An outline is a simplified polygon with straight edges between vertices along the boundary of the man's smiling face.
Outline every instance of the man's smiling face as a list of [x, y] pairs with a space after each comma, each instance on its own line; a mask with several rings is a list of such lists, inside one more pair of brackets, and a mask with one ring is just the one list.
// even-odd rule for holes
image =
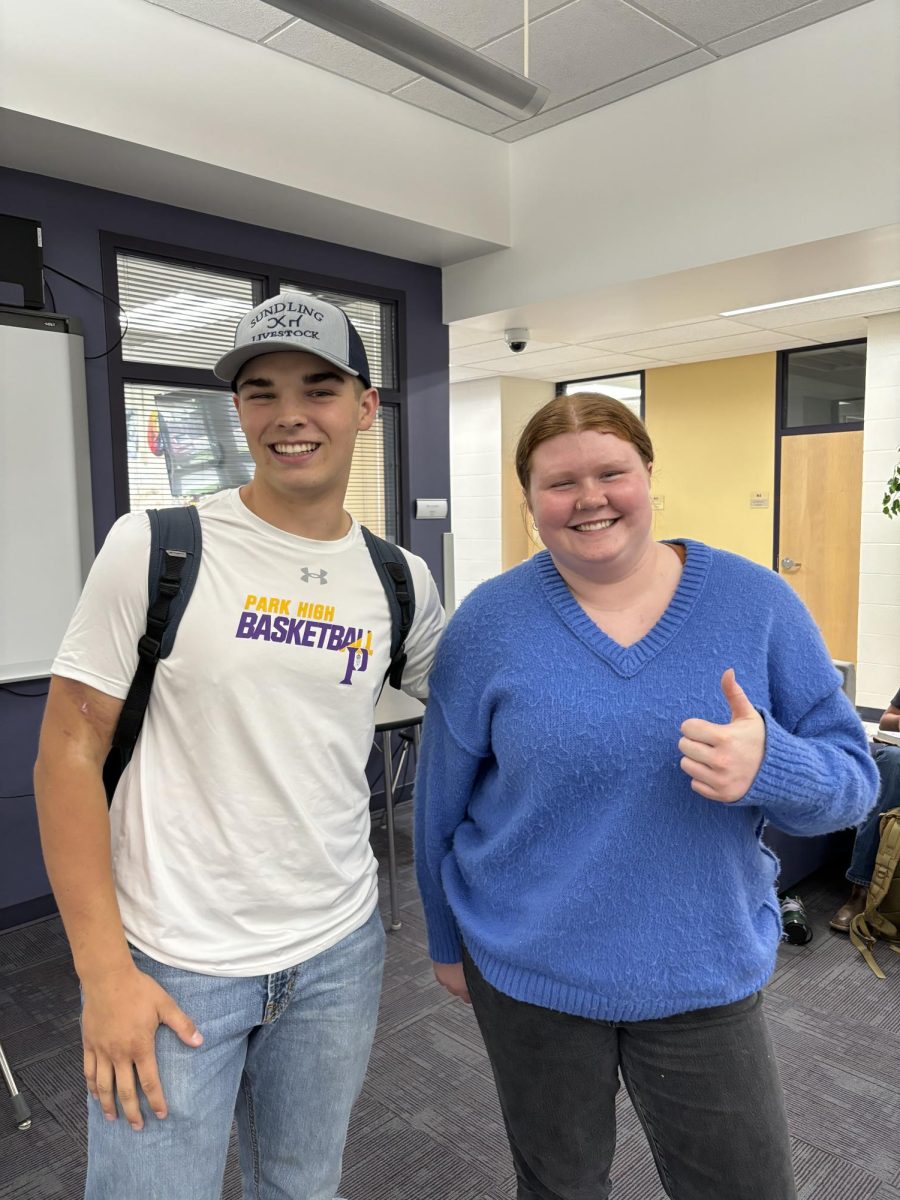
[[234, 404], [255, 465], [254, 485], [285, 498], [292, 496], [321, 499], [333, 493], [343, 505], [357, 433], [372, 426], [378, 405], [378, 392], [313, 354], [296, 350], [260, 355], [244, 365], [236, 378]]

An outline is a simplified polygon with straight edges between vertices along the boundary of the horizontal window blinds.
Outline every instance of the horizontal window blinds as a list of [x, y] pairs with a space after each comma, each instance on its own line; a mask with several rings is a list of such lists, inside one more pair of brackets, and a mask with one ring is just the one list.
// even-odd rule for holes
[[117, 258], [120, 303], [127, 314], [128, 329], [122, 344], [123, 360], [211, 370], [218, 359], [233, 347], [235, 330], [239, 320], [257, 301], [253, 281], [225, 273], [176, 263], [120, 253]]
[[[193, 386], [177, 378], [179, 367], [211, 372], [216, 361], [232, 347], [237, 321], [261, 299], [259, 280], [201, 266], [121, 251], [117, 253], [119, 297], [129, 324], [122, 345], [123, 364], [141, 364], [143, 379], [125, 380], [124, 387], [130, 510], [190, 503], [219, 490], [243, 485], [253, 477], [254, 465], [227, 388]], [[378, 534], [396, 541], [399, 535], [398, 409], [383, 403], [372, 427], [357, 438], [346, 498], [346, 510]], [[397, 389], [396, 304], [282, 281], [283, 292], [309, 292], [344, 309], [359, 332], [367, 351], [373, 386]], [[168, 368], [167, 377], [178, 382], [147, 382], [161, 365]]]
[[[125, 383], [125, 402], [130, 511], [194, 502], [211, 493], [245, 484], [253, 477], [254, 465], [228, 391], [180, 388], [129, 381]], [[396, 411], [391, 405], [378, 409], [373, 427], [357, 436], [345, 504], [346, 510], [378, 534], [396, 540]]]

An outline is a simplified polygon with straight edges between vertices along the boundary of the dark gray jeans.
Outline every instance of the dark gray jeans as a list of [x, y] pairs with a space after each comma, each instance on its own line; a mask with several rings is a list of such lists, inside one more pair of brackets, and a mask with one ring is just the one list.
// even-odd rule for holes
[[494, 1074], [518, 1180], [517, 1200], [606, 1200], [610, 1195], [609, 1173], [616, 1141], [615, 1102], [620, 1073], [645, 1131], [664, 1189], [671, 1200], [796, 1200], [784, 1103], [772, 1046], [762, 1011], [761, 992], [729, 1005], [640, 1022], [606, 1022], [585, 1019], [517, 1001], [488, 985], [464, 950], [463, 958], [468, 988]]

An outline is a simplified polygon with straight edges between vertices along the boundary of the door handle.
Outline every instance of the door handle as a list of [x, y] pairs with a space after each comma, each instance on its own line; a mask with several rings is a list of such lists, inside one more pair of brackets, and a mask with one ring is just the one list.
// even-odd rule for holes
[[796, 561], [789, 557], [783, 557], [781, 560], [781, 566], [783, 570], [788, 571], [793, 570], [802, 566], [802, 563]]

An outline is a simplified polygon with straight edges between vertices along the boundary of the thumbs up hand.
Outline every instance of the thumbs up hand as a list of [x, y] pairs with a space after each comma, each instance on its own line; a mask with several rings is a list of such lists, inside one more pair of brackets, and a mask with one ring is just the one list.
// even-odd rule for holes
[[730, 804], [742, 798], [750, 788], [762, 762], [765, 749], [765, 726], [762, 718], [752, 705], [736, 679], [734, 670], [730, 668], [723, 673], [720, 686], [731, 710], [731, 721], [724, 725], [696, 718], [686, 720], [681, 726], [682, 736], [677, 745], [682, 756], [679, 767], [692, 778], [691, 789], [708, 799]]

